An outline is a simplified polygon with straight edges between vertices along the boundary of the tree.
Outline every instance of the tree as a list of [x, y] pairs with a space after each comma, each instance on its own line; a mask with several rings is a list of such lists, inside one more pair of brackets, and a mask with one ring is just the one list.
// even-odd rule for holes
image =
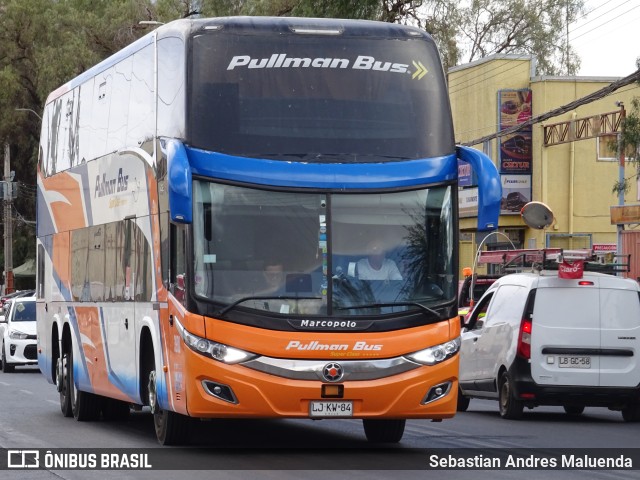
[[575, 21], [584, 10], [584, 0], [471, 0], [470, 5], [461, 9], [461, 34], [465, 47], [465, 62], [470, 62], [492, 54], [505, 53], [527, 53], [537, 56], [539, 74], [550, 75], [574, 74], [579, 70], [580, 62], [572, 47], [568, 44], [565, 29], [569, 25]]
[[138, 25], [139, 20], [156, 18], [153, 3], [146, 0], [116, 0], [108, 2], [98, 2], [85, 0], [0, 0], [0, 153], [6, 141], [11, 145], [11, 167], [20, 186], [19, 195], [15, 202], [14, 265], [18, 265], [26, 259], [35, 257], [34, 228], [29, 222], [35, 220], [35, 199], [36, 169], [40, 131], [40, 120], [38, 112], [42, 112], [48, 93], [148, 31], [145, 27]]
[[[621, 123], [620, 143], [616, 142], [612, 142], [608, 145], [611, 150], [616, 152], [618, 156], [621, 151], [625, 153], [626, 159], [636, 167], [636, 174], [629, 178], [625, 178], [620, 181], [616, 181], [612, 189], [612, 193], [617, 194], [628, 191], [630, 187], [629, 181], [633, 178], [640, 180], [640, 97], [633, 97], [631, 104], [631, 110], [626, 111], [625, 117]], [[636, 61], [637, 70], [640, 70], [640, 57]]]

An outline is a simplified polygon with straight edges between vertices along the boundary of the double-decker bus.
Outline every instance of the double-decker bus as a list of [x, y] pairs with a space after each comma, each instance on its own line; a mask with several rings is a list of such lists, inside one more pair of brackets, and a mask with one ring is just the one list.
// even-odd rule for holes
[[479, 180], [479, 229], [496, 228], [501, 195], [498, 173], [488, 157], [474, 150], [455, 146], [447, 88], [436, 45], [428, 34], [415, 28], [378, 22], [295, 18], [216, 18], [180, 20], [163, 25], [51, 93], [44, 108], [38, 172], [37, 248], [38, 364], [48, 381], [58, 387], [62, 414], [84, 420], [124, 418], [132, 408], [150, 408], [160, 444], [188, 442], [190, 418], [362, 418], [366, 437], [373, 442], [400, 442], [407, 419], [446, 419], [456, 411], [460, 323], [457, 311], [457, 159], [472, 163]]

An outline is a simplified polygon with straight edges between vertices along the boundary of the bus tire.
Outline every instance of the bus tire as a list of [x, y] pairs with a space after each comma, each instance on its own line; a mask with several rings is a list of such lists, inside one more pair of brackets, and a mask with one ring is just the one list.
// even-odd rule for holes
[[372, 443], [398, 443], [402, 438], [405, 428], [406, 420], [402, 419], [363, 419], [363, 427], [368, 441]]
[[155, 369], [149, 372], [148, 385], [148, 403], [152, 412], [155, 430], [158, 442], [162, 445], [180, 445], [185, 443], [188, 438], [189, 428], [189, 417], [180, 414], [175, 412], [164, 410], [159, 406], [157, 399], [157, 390], [156, 373]]
[[513, 383], [508, 373], [507, 372], [503, 372], [499, 380], [499, 387], [498, 391], [499, 395], [499, 411], [502, 418], [514, 420], [521, 418], [523, 414], [524, 405], [523, 402], [515, 398]]
[[73, 417], [73, 411], [71, 406], [70, 387], [68, 371], [68, 355], [64, 354], [62, 358], [58, 358], [56, 370], [56, 385], [59, 392], [59, 398], [61, 411], [64, 417]]
[[91, 393], [79, 390], [75, 387], [73, 368], [73, 353], [71, 348], [68, 355], [67, 379], [68, 377], [71, 406], [74, 418], [78, 421], [90, 421], [98, 419], [101, 411], [101, 397]]
[[457, 407], [457, 411], [461, 412], [465, 412], [468, 408], [470, 403], [470, 397], [465, 396], [459, 388], [458, 390]]

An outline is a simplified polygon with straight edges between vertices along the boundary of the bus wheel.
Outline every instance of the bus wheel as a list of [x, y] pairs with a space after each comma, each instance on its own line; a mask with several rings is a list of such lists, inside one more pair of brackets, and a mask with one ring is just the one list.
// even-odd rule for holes
[[156, 371], [152, 369], [149, 373], [148, 388], [148, 403], [151, 409], [153, 416], [155, 430], [158, 441], [162, 445], [177, 445], [185, 443], [188, 437], [189, 418], [175, 412], [164, 410], [159, 406], [157, 396], [157, 388]]
[[101, 397], [91, 393], [78, 390], [74, 383], [73, 362], [73, 353], [71, 349], [68, 354], [67, 376], [68, 380], [68, 388], [71, 406], [74, 418], [78, 421], [89, 421], [98, 419], [101, 411]]
[[68, 372], [68, 357], [65, 353], [60, 359], [59, 357], [56, 363], [56, 385], [59, 395], [61, 411], [64, 417], [69, 417], [73, 416], [73, 413], [71, 405], [70, 390], [70, 386]]
[[129, 416], [130, 412], [130, 407], [128, 403], [117, 399], [105, 398], [102, 405], [102, 413], [104, 420], [109, 421], [122, 421], [126, 420]]
[[363, 427], [368, 441], [374, 443], [398, 443], [402, 438], [404, 431], [406, 422], [404, 419], [400, 420], [396, 419], [363, 419]]
[[515, 397], [512, 380], [506, 371], [501, 376], [499, 382], [499, 409], [501, 417], [507, 419], [518, 419], [522, 417], [524, 406], [523, 402], [519, 401]]
[[461, 412], [465, 412], [468, 408], [470, 403], [470, 397], [465, 396], [462, 392], [460, 388], [458, 389], [457, 410], [457, 411]]

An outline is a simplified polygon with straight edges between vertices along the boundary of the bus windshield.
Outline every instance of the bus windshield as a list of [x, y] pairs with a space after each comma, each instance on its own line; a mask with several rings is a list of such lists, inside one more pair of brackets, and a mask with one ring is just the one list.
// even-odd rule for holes
[[420, 309], [432, 313], [435, 307], [455, 299], [453, 262], [453, 232], [451, 186], [441, 186], [401, 192], [362, 194], [292, 193], [245, 188], [200, 180], [194, 180], [194, 293], [202, 300], [228, 305], [290, 315], [366, 316]]
[[240, 33], [229, 27], [220, 31], [196, 34], [192, 40], [189, 83], [187, 143], [198, 148], [236, 156], [292, 161], [331, 163], [394, 161], [449, 155], [455, 150], [448, 98], [438, 54], [433, 42], [425, 38], [386, 38], [346, 36], [324, 36], [320, 42], [315, 36], [278, 32]]

